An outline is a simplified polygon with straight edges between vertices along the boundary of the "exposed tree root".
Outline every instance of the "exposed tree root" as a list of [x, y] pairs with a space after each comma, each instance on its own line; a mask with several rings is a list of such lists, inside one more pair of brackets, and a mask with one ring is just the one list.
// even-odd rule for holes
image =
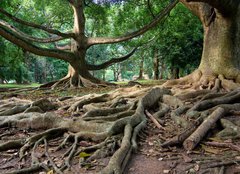
[[[31, 168], [26, 168], [26, 170], [41, 169], [39, 160], [35, 158], [34, 151], [39, 144], [44, 142], [45, 146], [47, 146], [47, 141], [60, 137], [65, 132], [70, 131], [72, 133], [64, 139], [62, 143], [57, 149], [58, 150], [65, 147], [73, 138], [73, 143], [70, 148], [66, 152], [64, 162], [60, 168], [56, 167], [47, 150], [45, 150], [45, 155], [51, 165], [49, 167], [59, 173], [71, 168], [71, 161], [76, 154], [83, 151], [96, 150], [96, 151], [89, 159], [90, 161], [101, 156], [106, 156], [110, 154], [113, 154], [107, 167], [101, 172], [106, 173], [122, 173], [130, 157], [133, 150], [137, 151], [137, 137], [140, 132], [146, 125], [145, 109], [150, 109], [158, 104], [164, 94], [169, 94], [168, 90], [158, 88], [152, 89], [139, 89], [139, 87], [133, 87], [126, 89], [119, 89], [107, 94], [95, 95], [84, 97], [80, 97], [79, 100], [69, 107], [68, 111], [77, 111], [91, 104], [96, 103], [94, 110], [85, 110], [87, 111], [82, 117], [73, 119], [67, 119], [59, 117], [55, 114], [50, 112], [45, 114], [29, 112], [30, 113], [25, 113], [26, 107], [19, 113], [14, 115], [4, 116], [1, 117], [1, 127], [14, 127], [20, 129], [48, 129], [45, 131], [32, 136], [24, 140], [12, 141], [0, 145], [2, 151], [7, 150], [7, 148], [20, 148], [19, 155], [20, 160], [27, 158], [31, 148], [33, 148], [32, 155], [32, 161], [34, 161]], [[56, 108], [58, 107], [47, 100], [41, 100], [32, 103], [28, 108], [36, 106], [45, 112]], [[97, 142], [105, 142], [89, 148], [78, 150], [79, 146], [78, 143], [82, 140], [89, 140]], [[116, 146], [116, 141], [107, 142], [108, 137], [112, 137], [123, 134], [119, 149], [115, 152]], [[98, 109], [97, 107], [102, 107]]]
[[173, 87], [176, 94], [182, 93], [184, 91], [190, 91], [207, 89], [208, 90], [221, 91], [219, 90], [223, 89], [227, 91], [231, 91], [236, 89], [240, 87], [240, 85], [238, 82], [238, 77], [237, 75], [236, 79], [227, 79], [221, 74], [218, 75], [214, 74], [207, 74], [203, 73], [199, 68], [189, 75], [179, 79], [167, 81], [164, 85], [164, 87]]
[[69, 71], [67, 75], [61, 79], [57, 81], [53, 81], [42, 85], [39, 87], [40, 89], [45, 88], [55, 89], [59, 88], [66, 89], [70, 87], [75, 87], [79, 88], [84, 87], [105, 87], [110, 85], [115, 86], [116, 86], [116, 84], [103, 81], [99, 80], [92, 76], [87, 79], [82, 77], [79, 74], [77, 78], [75, 73], [74, 75], [74, 72]]
[[[0, 128], [28, 130], [36, 132], [28, 137], [20, 137], [16, 139], [2, 142], [0, 137], [0, 151], [6, 151], [12, 149], [19, 149], [18, 154], [18, 160], [32, 163], [27, 165], [22, 169], [16, 169], [12, 173], [29, 173], [31, 172], [53, 170], [57, 173], [64, 173], [68, 170], [72, 170], [72, 166], [75, 164], [76, 156], [80, 156], [79, 165], [83, 167], [90, 165], [99, 160], [110, 157], [109, 161], [107, 166], [97, 168], [96, 172], [109, 174], [110, 173], [123, 173], [132, 153], [138, 151], [138, 141], [145, 136], [143, 131], [147, 125], [147, 121], [151, 119], [159, 129], [160, 133], [172, 130], [172, 136], [160, 145], [163, 149], [169, 146], [183, 146], [187, 150], [193, 150], [199, 143], [204, 141], [207, 134], [212, 132], [211, 129], [218, 127], [218, 130], [207, 136], [217, 136], [223, 139], [227, 137], [232, 139], [240, 137], [239, 133], [240, 128], [228, 119], [227, 116], [236, 114], [240, 107], [240, 90], [236, 89], [230, 92], [218, 92], [210, 90], [206, 88], [200, 91], [192, 91], [172, 96], [171, 91], [165, 88], [160, 87], [150, 88], [143, 88], [136, 86], [128, 88], [121, 88], [105, 94], [91, 94], [80, 97], [68, 97], [63, 99], [55, 100], [42, 99], [34, 102], [30, 101], [22, 102], [18, 100], [14, 102], [10, 101], [0, 102], [0, 110], [2, 115], [0, 118]], [[238, 146], [209, 142], [208, 145], [221, 145], [230, 149], [239, 151]], [[52, 152], [61, 152], [62, 156], [59, 159], [60, 163], [56, 164], [53, 158]], [[232, 159], [227, 163], [219, 163], [213, 166], [219, 167], [232, 164]], [[57, 114], [62, 111], [68, 117], [62, 117]], [[52, 142], [59, 142], [53, 147], [49, 148]], [[38, 154], [41, 147], [43, 152], [40, 158]], [[11, 173], [10, 171], [3, 171], [6, 173]], [[19, 108], [16, 113], [16, 106]], [[215, 80], [219, 86], [219, 81]], [[215, 88], [213, 84], [211, 88]]]

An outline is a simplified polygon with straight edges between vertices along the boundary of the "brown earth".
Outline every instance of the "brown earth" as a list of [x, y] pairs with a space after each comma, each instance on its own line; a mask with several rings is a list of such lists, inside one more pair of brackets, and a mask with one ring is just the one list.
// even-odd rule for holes
[[[212, 147], [203, 143], [205, 142], [214, 141], [227, 143], [229, 142], [239, 147], [240, 147], [240, 143], [239, 138], [233, 141], [229, 140], [224, 141], [212, 138], [215, 133], [214, 131], [209, 133], [197, 148], [190, 152], [184, 150], [182, 146], [178, 146], [163, 148], [160, 145], [167, 140], [179, 134], [183, 130], [171, 119], [169, 114], [168, 114], [158, 121], [165, 129], [159, 129], [148, 119], [147, 127], [139, 136], [139, 149], [131, 158], [124, 172], [127, 174], [181, 174], [190, 173], [229, 174], [240, 173], [240, 167], [238, 163], [227, 165], [222, 165], [220, 164], [235, 159], [239, 161], [240, 157], [240, 151], [232, 150], [231, 148], [221, 147]], [[27, 91], [15, 94], [11, 92], [2, 94], [2, 98], [8, 98], [14, 96], [23, 99], [28, 99], [35, 100], [41, 98], [51, 98], [51, 100], [62, 97], [72, 95], [70, 96], [76, 95], [81, 96], [85, 94], [96, 92], [96, 89], [79, 89], [81, 90], [57, 91]], [[91, 163], [81, 163], [82, 158], [88, 158], [88, 154], [81, 154], [73, 159], [71, 170], [64, 173], [85, 173], [92, 174], [96, 173], [106, 166], [110, 158], [104, 158], [92, 161]], [[18, 149], [14, 150], [9, 150], [4, 152], [0, 152], [0, 173], [6, 173], [14, 169], [19, 168], [27, 167], [31, 165], [31, 161], [19, 162], [18, 153]], [[42, 130], [20, 130], [13, 128], [0, 128], [0, 143], [24, 137], [28, 137]], [[56, 165], [60, 165], [63, 161], [62, 157], [67, 148], [56, 151], [57, 146], [61, 143], [66, 136], [48, 141], [48, 150], [49, 154]], [[48, 164], [49, 162], [44, 153], [45, 149], [44, 145], [40, 145], [35, 148], [35, 156]], [[77, 144], [84, 148], [95, 144], [97, 142], [85, 141], [81, 141]], [[75, 117], [67, 112], [54, 111], [61, 116], [66, 116]], [[102, 88], [97, 91], [101, 93], [114, 89], [112, 88]], [[52, 170], [48, 170], [47, 174], [51, 174]], [[70, 148], [71, 143], [65, 145]], [[231, 117], [239, 117], [237, 114]], [[211, 167], [213, 163], [217, 167]], [[47, 172], [35, 172], [43, 174]]]

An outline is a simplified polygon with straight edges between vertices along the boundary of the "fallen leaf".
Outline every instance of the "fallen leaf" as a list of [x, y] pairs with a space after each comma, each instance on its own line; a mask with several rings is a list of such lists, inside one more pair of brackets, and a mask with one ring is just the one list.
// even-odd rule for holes
[[189, 163], [193, 161], [192, 158], [191, 158], [188, 156], [182, 153], [183, 158], [185, 163]]
[[150, 148], [149, 153], [153, 153], [154, 151], [155, 150], [151, 149]]
[[163, 170], [163, 173], [166, 174], [170, 173], [170, 170]]
[[210, 147], [205, 145], [201, 144], [202, 147], [205, 151], [206, 152], [214, 154], [221, 154], [222, 153], [222, 149]]
[[92, 155], [85, 152], [81, 152], [79, 155], [80, 158], [85, 158], [90, 156]]
[[153, 142], [148, 142], [149, 145], [152, 146], [154, 145]]
[[54, 174], [53, 170], [51, 170], [46, 173], [48, 174]]
[[194, 170], [197, 171], [199, 171], [200, 167], [198, 164], [194, 166]]

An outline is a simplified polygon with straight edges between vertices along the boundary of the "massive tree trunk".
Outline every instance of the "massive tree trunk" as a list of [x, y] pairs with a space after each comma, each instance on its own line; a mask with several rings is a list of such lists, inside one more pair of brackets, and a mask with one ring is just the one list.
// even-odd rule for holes
[[170, 85], [185, 85], [190, 83], [195, 88], [212, 88], [217, 85], [219, 86], [219, 80], [221, 83], [221, 87], [230, 90], [239, 87], [240, 77], [240, 53], [239, 49], [240, 43], [240, 8], [239, 1], [228, 1], [224, 2], [219, 0], [214, 1], [202, 0], [197, 0], [193, 2], [187, 2], [184, 0], [180, 1], [185, 4], [191, 11], [199, 17], [203, 25], [204, 33], [204, 44], [201, 62], [197, 70], [196, 70], [191, 74], [181, 79], [167, 82], [166, 86]]

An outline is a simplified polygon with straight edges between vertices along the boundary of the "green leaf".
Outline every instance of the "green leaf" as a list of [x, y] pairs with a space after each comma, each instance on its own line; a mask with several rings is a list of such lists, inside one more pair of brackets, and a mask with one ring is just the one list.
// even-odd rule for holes
[[79, 155], [80, 158], [85, 158], [91, 156], [93, 154], [89, 154], [85, 152], [81, 152]]

